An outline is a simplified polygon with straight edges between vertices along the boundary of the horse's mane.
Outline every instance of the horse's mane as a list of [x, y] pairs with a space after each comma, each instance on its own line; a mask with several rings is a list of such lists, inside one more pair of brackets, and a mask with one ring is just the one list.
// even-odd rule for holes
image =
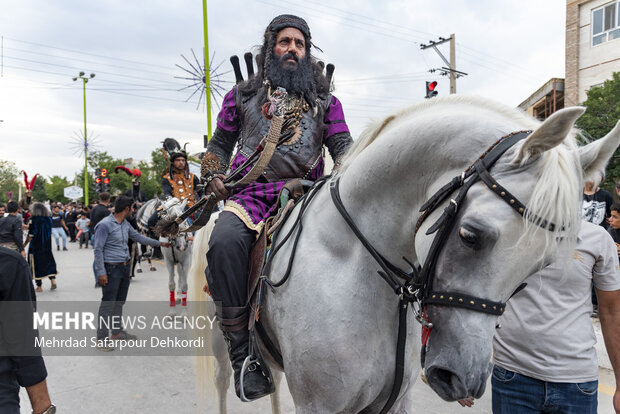
[[401, 110], [384, 118], [371, 121], [351, 147], [342, 162], [339, 172], [344, 172], [353, 162], [362, 151], [372, 144], [381, 132], [396, 125], [401, 121], [406, 119], [412, 114], [421, 114], [430, 109], [434, 109], [439, 105], [443, 105], [450, 104], [465, 107], [474, 107], [494, 112], [501, 116], [517, 121], [526, 123], [524, 127], [535, 129], [541, 123], [519, 110], [493, 101], [479, 97], [456, 95], [451, 96], [431, 99], [412, 105]]
[[[581, 218], [578, 204], [581, 199], [582, 178], [582, 168], [576, 155], [577, 142], [574, 131], [565, 139], [563, 144], [543, 153], [537, 182], [531, 192], [531, 197], [526, 208], [533, 214], [555, 224], [553, 231], [546, 231], [534, 223], [534, 219], [525, 220], [524, 242], [539, 231], [545, 231], [548, 250], [557, 247], [557, 241], [561, 239], [570, 241], [569, 246], [575, 241]], [[537, 129], [541, 123], [521, 110], [477, 97], [452, 95], [448, 97], [436, 98], [415, 104], [385, 118], [373, 121], [369, 124], [352, 146], [345, 157], [337, 175], [343, 174], [363, 151], [374, 142], [381, 133], [397, 125], [414, 113], [421, 115], [426, 111], [436, 108], [440, 105], [447, 106], [446, 111], [450, 110], [449, 105], [463, 106], [494, 112], [499, 117], [519, 123], [523, 129]]]

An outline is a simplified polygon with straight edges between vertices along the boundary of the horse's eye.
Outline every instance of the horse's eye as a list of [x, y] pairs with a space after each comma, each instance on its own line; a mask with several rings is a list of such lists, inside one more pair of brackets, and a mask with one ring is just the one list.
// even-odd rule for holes
[[477, 245], [478, 239], [478, 235], [472, 231], [462, 226], [459, 230], [459, 235], [463, 243], [467, 246], [473, 248]]

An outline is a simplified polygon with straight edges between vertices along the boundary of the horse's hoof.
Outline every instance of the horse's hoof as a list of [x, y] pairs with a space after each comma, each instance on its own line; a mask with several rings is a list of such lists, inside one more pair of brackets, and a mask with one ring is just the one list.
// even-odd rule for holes
[[156, 271], [156, 268], [152, 267], [151, 269], [150, 267], [150, 271]]
[[138, 273], [142, 273], [142, 269], [137, 269], [136, 272]]

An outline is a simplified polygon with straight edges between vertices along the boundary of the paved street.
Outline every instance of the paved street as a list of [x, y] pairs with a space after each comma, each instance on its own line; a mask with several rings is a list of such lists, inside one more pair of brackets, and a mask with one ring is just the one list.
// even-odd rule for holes
[[[92, 357], [49, 356], [45, 360], [49, 374], [48, 383], [52, 400], [58, 407], [58, 413], [136, 413], [140, 412], [157, 413], [195, 413], [216, 412], [211, 401], [201, 402], [197, 391], [192, 357], [155, 357], [123, 356], [113, 351]], [[38, 294], [38, 301], [100, 301], [100, 289], [95, 289], [91, 267], [92, 261], [92, 249], [79, 249], [77, 243], [68, 243], [69, 252], [54, 251], [59, 271], [57, 291], [51, 291], [49, 281], [44, 281], [44, 291]], [[162, 262], [156, 263], [157, 271], [151, 272], [144, 266], [145, 272], [136, 274], [129, 291], [128, 301], [162, 301], [162, 306], [166, 308], [168, 298], [167, 273]], [[491, 413], [489, 392], [470, 409], [462, 408], [457, 403], [446, 403], [438, 397], [422, 382], [418, 381], [415, 387], [415, 394], [420, 403], [414, 412], [427, 414], [480, 413]], [[231, 387], [228, 394], [229, 413], [271, 413], [269, 400], [265, 399], [249, 404], [239, 403]], [[609, 371], [601, 369], [601, 384], [599, 388], [599, 413], [612, 414], [611, 399], [614, 383], [613, 377]], [[294, 409], [291, 396], [283, 385], [281, 407], [283, 413], [293, 413]], [[27, 394], [21, 389], [22, 413], [31, 413]]]

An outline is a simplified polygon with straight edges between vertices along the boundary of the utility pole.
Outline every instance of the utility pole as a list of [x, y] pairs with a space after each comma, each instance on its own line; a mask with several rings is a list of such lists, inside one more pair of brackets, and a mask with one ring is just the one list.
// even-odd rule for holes
[[[421, 49], [433, 48], [446, 65], [446, 67], [436, 68], [428, 71], [432, 73], [439, 70], [443, 76], [450, 75], [450, 94], [456, 94], [456, 79], [462, 76], [466, 76], [467, 73], [456, 70], [455, 55], [455, 35], [451, 34], [449, 38], [439, 37], [438, 41], [431, 40], [428, 45], [424, 44], [421, 44]], [[450, 43], [450, 61], [447, 60], [439, 50], [437, 46], [449, 41]]]
[[88, 163], [88, 148], [87, 131], [86, 108], [86, 92], [85, 86], [89, 79], [96, 77], [94, 73], [90, 73], [90, 78], [85, 77], [85, 72], [80, 72], [78, 76], [73, 78], [73, 81], [77, 81], [77, 79], [82, 79], [83, 83], [83, 96], [84, 118], [84, 189], [84, 201], [87, 206], [89, 202], [88, 181], [87, 169]]

